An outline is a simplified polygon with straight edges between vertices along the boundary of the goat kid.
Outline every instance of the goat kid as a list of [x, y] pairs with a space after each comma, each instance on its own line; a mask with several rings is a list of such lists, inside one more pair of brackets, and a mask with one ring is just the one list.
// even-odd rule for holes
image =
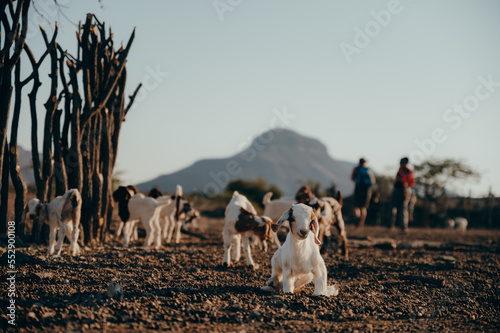
[[[129, 221], [130, 225], [132, 226], [128, 226], [133, 230], [130, 236], [130, 241], [133, 241], [138, 240], [138, 226], [139, 220], [134, 220], [136, 221]], [[130, 192], [134, 198], [135, 197], [144, 198], [145, 196], [141, 193], [139, 191], [136, 186], [132, 185], [128, 185], [127, 188], [132, 192]], [[123, 228], [125, 224], [122, 220], [120, 222], [117, 229], [114, 234], [114, 238], [119, 238], [123, 232]]]
[[292, 198], [282, 198], [271, 200], [273, 192], [269, 192], [264, 195], [262, 202], [265, 208], [263, 215], [271, 218], [274, 222], [278, 221], [281, 216], [283, 211], [288, 210], [292, 205], [297, 202]]
[[338, 295], [338, 289], [334, 286], [327, 286], [327, 271], [324, 261], [319, 252], [319, 246], [321, 243], [319, 239], [319, 225], [317, 217], [314, 212], [313, 208], [303, 204], [294, 204], [290, 209], [284, 212], [276, 224], [272, 225], [273, 230], [277, 230], [287, 220], [290, 225], [290, 230], [284, 243], [276, 252], [273, 256], [271, 261], [272, 265], [272, 275], [263, 290], [272, 291], [277, 291], [282, 290], [288, 293], [300, 292], [302, 288], [310, 282], [314, 282], [315, 289], [313, 295], [317, 295], [334, 296]]
[[[175, 230], [175, 243], [179, 244], [181, 236], [181, 229], [194, 221], [200, 216], [199, 212], [195, 209], [190, 201], [182, 198], [183, 194], [182, 186], [177, 185], [176, 189], [176, 193], [173, 197], [168, 195], [157, 197], [157, 201], [165, 203], [160, 212], [160, 220], [162, 231], [162, 238], [168, 243], [172, 242], [171, 241]], [[153, 189], [150, 194], [153, 192]]]
[[131, 189], [123, 186], [120, 186], [113, 194], [113, 198], [115, 202], [118, 202], [119, 216], [124, 223], [124, 246], [128, 248], [131, 236], [134, 230], [134, 221], [140, 220], [142, 223], [146, 232], [146, 238], [143, 247], [147, 249], [153, 244], [155, 248], [159, 248], [161, 245], [161, 229], [159, 221], [159, 215], [161, 208], [164, 204], [151, 198], [137, 196]]
[[263, 216], [258, 216], [254, 208], [246, 197], [235, 191], [230, 202], [226, 208], [225, 213], [225, 224], [223, 229], [224, 251], [222, 265], [229, 267], [231, 264], [231, 252], [233, 249], [232, 258], [235, 262], [239, 260], [241, 256], [241, 239], [243, 236], [243, 248], [247, 261], [247, 265], [253, 269], [258, 269], [259, 265], [255, 264], [251, 255], [250, 237], [257, 236], [262, 242], [273, 239], [273, 232], [271, 226], [273, 222], [269, 217]]
[[[30, 199], [25, 209], [25, 214], [29, 213], [29, 217], [34, 220], [38, 218], [40, 230], [43, 223], [49, 224], [50, 229], [48, 251], [48, 255], [51, 256], [56, 252], [54, 256], [60, 256], [65, 235], [70, 242], [69, 253], [73, 256], [80, 254], [80, 248], [78, 244], [82, 200], [78, 189], [70, 189], [64, 195], [56, 197], [48, 204], [41, 203], [39, 199]], [[57, 233], [57, 243], [55, 246], [56, 235]]]
[[330, 197], [324, 197], [320, 199], [313, 198], [304, 203], [314, 209], [319, 220], [320, 230], [319, 238], [323, 243], [322, 251], [326, 251], [326, 241], [331, 235], [331, 227], [334, 226], [337, 230], [341, 239], [342, 245], [342, 253], [347, 259], [348, 253], [347, 235], [342, 213], [343, 199], [341, 191], [338, 190], [337, 199]]

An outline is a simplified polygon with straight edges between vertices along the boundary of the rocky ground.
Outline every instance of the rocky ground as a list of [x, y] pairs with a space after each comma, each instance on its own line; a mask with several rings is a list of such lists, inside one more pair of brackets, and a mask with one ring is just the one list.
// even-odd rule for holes
[[61, 258], [49, 259], [45, 257], [46, 247], [17, 248], [17, 277], [16, 328], [7, 324], [7, 269], [4, 265], [0, 271], [2, 285], [0, 330], [16, 330], [22, 332], [66, 332], [109, 331], [131, 332], [176, 331], [317, 331], [380, 332], [417, 331], [464, 332], [469, 331], [496, 332], [500, 331], [500, 231], [470, 230], [465, 233], [436, 229], [412, 229], [408, 235], [378, 227], [367, 227], [363, 230], [348, 228], [351, 250], [349, 260], [340, 256], [333, 245], [324, 256], [328, 271], [329, 284], [336, 283], [341, 291], [337, 297], [312, 296], [313, 286], [298, 294], [269, 293], [260, 290], [270, 275], [270, 259], [275, 250], [274, 244], [269, 253], [254, 249], [254, 257], [261, 267], [256, 271], [251, 271], [241, 262], [234, 267], [223, 269], [220, 264], [222, 253], [221, 220], [202, 220], [199, 232], [205, 236], [205, 241], [185, 234], [180, 245], [168, 245], [157, 251], [143, 251], [138, 245], [127, 250], [114, 243], [95, 249], [86, 248], [81, 257], [71, 258], [65, 254]]

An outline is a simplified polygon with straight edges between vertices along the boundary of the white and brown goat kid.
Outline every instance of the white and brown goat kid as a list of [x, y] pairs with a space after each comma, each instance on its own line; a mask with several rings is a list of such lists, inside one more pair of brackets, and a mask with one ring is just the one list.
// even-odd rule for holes
[[320, 254], [319, 247], [321, 243], [319, 239], [319, 227], [318, 220], [312, 207], [302, 204], [294, 204], [290, 209], [284, 212], [276, 224], [273, 225], [273, 229], [277, 230], [285, 221], [289, 222], [290, 229], [286, 239], [282, 246], [276, 251], [271, 260], [272, 268], [272, 275], [263, 290], [272, 291], [277, 291], [282, 290], [288, 293], [298, 292], [310, 282], [314, 282], [314, 295], [336, 296], [339, 290], [334, 286], [327, 286], [327, 270], [323, 259]]
[[225, 213], [225, 224], [223, 229], [224, 251], [222, 262], [223, 266], [231, 266], [231, 256], [233, 261], [239, 261], [241, 254], [241, 239], [243, 236], [243, 248], [247, 261], [247, 265], [255, 270], [260, 266], [255, 264], [251, 255], [250, 237], [255, 236], [259, 238], [262, 242], [273, 239], [272, 222], [270, 218], [263, 216], [258, 216], [254, 208], [246, 197], [235, 191], [230, 202], [226, 208]]
[[319, 238], [323, 244], [322, 251], [326, 250], [327, 241], [331, 235], [331, 228], [335, 227], [337, 230], [341, 239], [342, 245], [341, 252], [347, 259], [348, 253], [347, 235], [342, 213], [343, 199], [341, 191], [338, 190], [337, 199], [331, 197], [315, 198], [308, 200], [305, 204], [312, 207], [315, 211], [318, 218], [320, 229]]
[[[39, 199], [30, 199], [25, 209], [25, 213], [28, 213], [30, 218], [39, 220], [39, 228], [41, 229], [43, 223], [48, 224], [50, 228], [48, 250], [48, 255], [53, 255], [55, 250], [55, 256], [60, 256], [65, 235], [70, 242], [69, 252], [72, 256], [80, 254], [80, 248], [78, 244], [82, 200], [78, 189], [70, 189], [64, 195], [56, 197], [48, 204], [41, 203]], [[56, 236], [57, 234], [57, 244], [55, 244]]]

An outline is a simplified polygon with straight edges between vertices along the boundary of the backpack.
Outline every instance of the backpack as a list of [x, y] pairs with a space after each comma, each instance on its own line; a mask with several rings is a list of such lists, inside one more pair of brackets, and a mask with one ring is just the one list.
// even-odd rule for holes
[[356, 185], [360, 185], [364, 187], [368, 188], [372, 186], [372, 181], [370, 176], [368, 172], [368, 168], [359, 166], [356, 171]]

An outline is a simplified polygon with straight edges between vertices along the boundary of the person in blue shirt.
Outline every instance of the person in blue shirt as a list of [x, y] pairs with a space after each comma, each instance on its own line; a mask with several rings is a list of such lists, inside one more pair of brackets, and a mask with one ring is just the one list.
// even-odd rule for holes
[[362, 228], [366, 219], [367, 214], [367, 210], [371, 197], [372, 192], [371, 188], [375, 183], [375, 178], [373, 172], [366, 166], [366, 162], [367, 162], [365, 158], [361, 158], [357, 167], [354, 168], [351, 175], [351, 180], [355, 182], [354, 199], [354, 211], [356, 218], [360, 218], [357, 224], [357, 227]]

